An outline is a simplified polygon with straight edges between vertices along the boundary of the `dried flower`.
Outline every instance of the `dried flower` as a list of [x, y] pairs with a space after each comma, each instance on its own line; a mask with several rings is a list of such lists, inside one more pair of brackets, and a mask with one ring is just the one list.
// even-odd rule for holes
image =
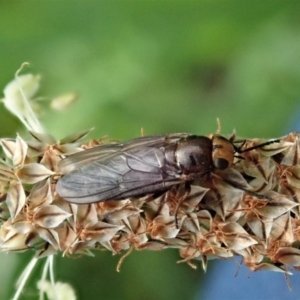
[[43, 132], [43, 129], [40, 124], [34, 112], [30, 103], [31, 99], [36, 93], [39, 88], [40, 75], [35, 75], [29, 74], [18, 76], [21, 69], [28, 63], [24, 63], [21, 67], [17, 72], [14, 80], [7, 85], [4, 90], [4, 94], [5, 98], [2, 100], [6, 108], [12, 113], [17, 116], [19, 120], [23, 123], [28, 130], [35, 130], [39, 132]]

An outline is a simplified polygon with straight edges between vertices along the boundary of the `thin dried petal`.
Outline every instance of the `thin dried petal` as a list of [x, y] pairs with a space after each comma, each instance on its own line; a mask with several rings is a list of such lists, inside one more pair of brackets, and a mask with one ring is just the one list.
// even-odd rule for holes
[[57, 253], [59, 249], [60, 248], [55, 247], [50, 244], [47, 243], [45, 247], [45, 248], [42, 249], [38, 251], [36, 251], [35, 257], [38, 258], [49, 257], [49, 256], [57, 254]]
[[0, 171], [1, 181], [2, 179], [5, 183], [5, 184], [10, 181], [15, 179], [15, 177], [14, 170], [9, 166], [4, 161], [0, 159]]
[[[300, 190], [297, 189], [286, 184], [282, 185], [281, 185], [278, 192], [283, 195], [284, 195], [291, 200], [293, 200], [295, 203], [300, 204]], [[297, 215], [297, 219], [300, 219], [300, 206], [298, 205], [292, 209], [292, 213], [293, 212]]]
[[145, 243], [141, 245], [140, 245], [139, 249], [141, 250], [146, 249], [144, 250], [149, 250], [160, 251], [164, 249], [165, 247], [166, 249], [166, 244], [162, 243], [164, 242], [158, 241], [149, 241]]
[[210, 230], [212, 226], [212, 218], [211, 213], [207, 210], [202, 210], [196, 213], [199, 220], [200, 224], [208, 230]]
[[187, 246], [189, 247], [180, 248], [179, 252], [181, 257], [189, 260], [194, 259], [198, 257], [201, 257], [201, 253], [198, 248]]
[[61, 160], [61, 158], [57, 155], [55, 154], [53, 150], [47, 150], [46, 152], [45, 150], [42, 160], [39, 162], [43, 165], [49, 170], [54, 171], [52, 172], [57, 172], [58, 170], [58, 164]]
[[202, 256], [202, 260], [201, 258], [202, 262], [202, 268], [205, 273], [206, 273], [208, 265], [208, 261], [207, 256]]
[[6, 157], [10, 159], [14, 159], [13, 158], [15, 152], [16, 146], [16, 141], [13, 139], [0, 139], [0, 142], [3, 150]]
[[210, 259], [217, 258], [215, 257], [224, 258], [230, 258], [234, 256], [234, 255], [233, 251], [227, 248], [215, 246], [214, 247], [210, 247], [212, 248], [208, 251], [206, 251], [204, 252], [206, 256]]
[[26, 197], [25, 192], [21, 183], [17, 181], [12, 181], [10, 185], [9, 191], [8, 191], [6, 199], [8, 207], [10, 214], [13, 219], [18, 215], [24, 206], [26, 201]]
[[289, 211], [293, 208], [298, 205], [298, 204], [294, 202], [283, 196], [282, 195], [272, 191], [271, 191], [266, 194], [270, 199], [271, 200], [267, 201], [266, 205], [259, 208], [256, 208], [256, 211], [261, 215], [267, 218], [276, 218], [284, 214]]
[[29, 232], [26, 237], [25, 243], [28, 247], [29, 248], [36, 250], [39, 250], [44, 248], [46, 243], [46, 241], [39, 236], [37, 232]]
[[148, 237], [146, 233], [145, 232], [141, 233], [138, 233], [133, 231], [129, 228], [125, 226], [126, 227], [122, 228], [122, 238], [117, 240], [119, 241], [123, 241], [121, 242], [127, 244], [126, 241], [129, 241], [131, 245], [135, 247], [137, 249], [139, 249], [141, 245], [145, 244], [148, 240]]
[[37, 231], [38, 233], [41, 237], [43, 239], [47, 242], [55, 248], [53, 249], [59, 249], [59, 238], [58, 234], [54, 229], [46, 228], [39, 228]]
[[55, 173], [48, 169], [43, 165], [38, 163], [31, 163], [23, 166], [23, 168], [17, 171], [17, 175], [20, 180], [25, 183], [29, 184], [33, 184], [43, 180]]
[[24, 140], [18, 135], [16, 139], [16, 144], [15, 151], [13, 155], [13, 165], [14, 167], [18, 167], [22, 166], [25, 160], [27, 152], [27, 149], [28, 147]]
[[22, 218], [19, 216], [15, 219], [20, 219], [18, 220], [14, 220], [14, 221], [13, 225], [10, 226], [10, 230], [8, 234], [8, 236], [12, 233], [16, 232], [20, 234], [28, 234], [31, 230], [32, 232], [33, 228], [32, 223], [25, 220], [24, 219], [24, 215]]
[[[0, 201], [0, 219], [2, 219], [2, 221], [7, 220], [9, 219], [11, 215], [10, 214], [7, 203], [6, 201], [2, 201], [1, 203]], [[5, 197], [6, 200], [6, 194], [2, 194], [0, 198]]]
[[196, 214], [197, 213], [192, 213], [188, 214], [183, 223], [182, 228], [184, 228], [184, 230], [188, 230], [187, 231], [196, 233], [200, 231], [200, 226], [198, 218]]
[[37, 209], [36, 213], [34, 215], [34, 220], [35, 224], [41, 227], [46, 228], [54, 228], [58, 226], [67, 218], [71, 216], [72, 215], [64, 211], [58, 207], [54, 205], [44, 205]]
[[226, 183], [230, 185], [231, 187], [240, 188], [246, 190], [250, 190], [251, 192], [251, 187], [245, 179], [241, 174], [241, 173], [236, 170], [232, 168], [229, 168], [224, 171], [221, 171], [220, 174], [222, 178], [217, 180], [215, 178], [214, 180], [218, 185], [218, 183], [224, 185], [224, 183]]
[[295, 267], [299, 267], [300, 265], [300, 250], [295, 248], [289, 247], [281, 247], [276, 253], [273, 259], [276, 261], [283, 263], [285, 265], [290, 265]]
[[215, 185], [218, 190], [218, 194], [221, 200], [218, 205], [214, 206], [217, 213], [221, 216], [223, 220], [229, 222], [233, 222], [239, 219], [242, 213], [240, 209], [240, 204], [243, 197], [244, 192], [238, 189], [236, 189], [230, 186], [221, 184]]
[[262, 216], [259, 220], [256, 215], [253, 214], [249, 215], [251, 214], [247, 215], [247, 223], [250, 228], [255, 235], [261, 239], [265, 240], [270, 237], [269, 236], [272, 228], [273, 223], [273, 219], [263, 218]]
[[257, 155], [252, 155], [248, 160], [247, 158], [243, 164], [243, 169], [246, 174], [250, 176], [255, 178], [259, 178], [262, 177], [265, 181], [266, 182], [269, 175], [275, 168], [275, 163], [268, 157], [261, 157], [260, 155], [256, 154]]
[[253, 271], [270, 271], [284, 273], [292, 274], [272, 264], [266, 263], [262, 263], [257, 265], [255, 264], [247, 264], [248, 268]]
[[294, 236], [293, 231], [290, 214], [288, 213], [287, 213], [277, 218], [273, 221], [273, 224], [270, 236], [270, 239], [273, 241], [280, 240], [280, 242], [284, 242], [290, 244], [294, 242]]
[[83, 225], [90, 224], [94, 224], [98, 221], [98, 217], [95, 205], [80, 205], [78, 206], [77, 207], [77, 214], [76, 216], [77, 222]]
[[220, 238], [225, 245], [229, 248], [233, 250], [240, 250], [248, 247], [252, 245], [257, 244], [257, 241], [252, 238], [239, 224], [235, 223], [230, 223], [222, 227], [222, 235]]
[[27, 152], [27, 156], [32, 159], [33, 159], [39, 156], [42, 156], [45, 150], [47, 149], [48, 145], [47, 145], [36, 140], [30, 140], [32, 141], [27, 141], [28, 148]]
[[[70, 226], [75, 230], [76, 226], [78, 225], [77, 222], [77, 217], [78, 207], [80, 207], [80, 206], [67, 202], [61, 199], [55, 199], [55, 201], [51, 203], [54, 204], [60, 208], [64, 211], [71, 214], [71, 216], [68, 221]], [[93, 221], [94, 224], [97, 220], [96, 217]]]
[[56, 230], [59, 236], [60, 248], [62, 251], [66, 250], [72, 246], [74, 242], [78, 237], [78, 236], [74, 230], [69, 226], [65, 224], [64, 225], [64, 226]]
[[[260, 194], [264, 194], [269, 191], [274, 187], [274, 183], [273, 180], [274, 172], [270, 173], [266, 181], [263, 177], [259, 177], [254, 179], [249, 183], [252, 187], [252, 191], [257, 193]], [[272, 171], [274, 171], [273, 169]]]
[[13, 235], [9, 237], [11, 238], [4, 240], [1, 244], [1, 249], [5, 251], [20, 251], [28, 249], [28, 247], [25, 242], [26, 240], [26, 235], [16, 233]]
[[91, 129], [85, 130], [71, 134], [67, 136], [60, 140], [60, 145], [67, 144], [72, 144], [79, 141], [80, 140], [87, 136], [94, 128], [89, 128]]
[[189, 194], [186, 196], [182, 204], [181, 203], [181, 207], [184, 207], [184, 211], [188, 213], [188, 212], [192, 212], [197, 205], [198, 205], [205, 195], [209, 190], [210, 189], [204, 188], [199, 186], [191, 185]]
[[106, 219], [109, 221], [115, 221], [128, 218], [128, 217], [137, 215], [141, 213], [143, 211], [139, 209], [130, 204], [120, 209], [118, 209], [106, 215]]
[[126, 224], [130, 230], [136, 234], [142, 234], [146, 232], [147, 228], [146, 228], [147, 226], [146, 221], [138, 214], [139, 215], [135, 215], [128, 217]]
[[176, 238], [164, 238], [163, 241], [167, 244], [169, 248], [181, 248], [183, 246], [185, 247], [189, 244], [186, 241], [178, 237], [174, 237]]
[[298, 189], [300, 189], [300, 166], [295, 166], [297, 167], [293, 167], [289, 168], [289, 172], [287, 172], [286, 177], [287, 181], [289, 185]]
[[209, 232], [200, 236], [198, 244], [199, 244], [199, 248], [201, 248], [201, 252], [206, 254], [210, 254], [211, 255], [216, 247], [221, 247], [221, 242], [216, 233], [217, 232]]
[[163, 238], [175, 238], [177, 235], [180, 229], [179, 230], [176, 226], [175, 217], [171, 216], [159, 216], [154, 219], [153, 224], [151, 235], [154, 238], [160, 239]]
[[111, 225], [111, 224], [99, 221], [95, 224], [91, 226], [87, 226], [82, 232], [82, 237], [84, 234], [84, 240], [93, 240], [94, 242], [98, 241], [99, 242], [106, 242], [111, 240], [115, 234], [117, 232], [123, 229], [124, 227], [125, 226], [121, 226]]
[[[151, 198], [149, 200], [149, 196], [146, 200], [146, 204], [144, 208], [144, 212], [147, 220], [152, 220], [157, 216], [159, 215], [162, 209], [162, 207], [166, 201], [165, 200], [166, 194], [164, 194], [159, 197], [155, 199]], [[148, 202], [147, 200], [148, 198]]]
[[284, 154], [284, 157], [281, 162], [281, 165], [288, 166], [292, 166], [299, 165], [299, 163], [300, 149], [298, 136], [296, 136], [294, 141], [291, 145], [287, 151], [288, 152]]
[[39, 183], [35, 184], [31, 191], [31, 192], [27, 199], [31, 209], [32, 209], [39, 206], [43, 204], [46, 205], [50, 204], [52, 201], [52, 195], [50, 181], [48, 178], [47, 180], [38, 182]]
[[[258, 249], [260, 245], [258, 244], [257, 244], [250, 247], [238, 250], [235, 250], [235, 253], [243, 257], [244, 259], [245, 264], [247, 265], [251, 264], [251, 265], [255, 264], [256, 265], [260, 263], [262, 261], [264, 257], [261, 253], [264, 252], [264, 248], [262, 249], [256, 250]], [[255, 251], [253, 250], [254, 248], [255, 250]]]
[[29, 132], [34, 139], [39, 142], [45, 144], [51, 145], [56, 143], [56, 142], [55, 138], [51, 135], [47, 133], [36, 132], [31, 130], [29, 130]]
[[77, 153], [78, 152], [83, 151], [83, 149], [79, 147], [77, 143], [71, 143], [73, 144], [68, 144], [58, 145], [57, 148], [61, 153], [70, 155], [71, 154]]
[[123, 251], [127, 250], [131, 248], [131, 242], [128, 238], [126, 234], [120, 234], [122, 235], [114, 236], [112, 240], [100, 243], [102, 244], [102, 245], [114, 253], [119, 253]]

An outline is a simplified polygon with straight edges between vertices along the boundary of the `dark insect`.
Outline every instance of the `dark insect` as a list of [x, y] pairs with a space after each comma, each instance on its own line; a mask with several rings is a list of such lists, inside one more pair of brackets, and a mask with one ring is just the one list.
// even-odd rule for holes
[[273, 140], [241, 151], [243, 144], [238, 148], [229, 140], [217, 134], [208, 137], [185, 134], [162, 135], [143, 137], [121, 143], [101, 145], [72, 155], [60, 162], [59, 167], [64, 175], [57, 181], [56, 190], [60, 197], [72, 203], [85, 204], [111, 200], [119, 200], [131, 197], [136, 197], [168, 190], [171, 186], [185, 182], [191, 182], [196, 179], [211, 175], [215, 170], [225, 170], [232, 165], [235, 157], [243, 158], [238, 154], [279, 141]]

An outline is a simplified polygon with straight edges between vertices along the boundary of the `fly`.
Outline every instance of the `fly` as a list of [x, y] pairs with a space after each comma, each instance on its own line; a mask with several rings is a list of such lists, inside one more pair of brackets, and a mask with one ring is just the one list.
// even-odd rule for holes
[[141, 137], [123, 143], [105, 144], [71, 155], [59, 163], [59, 169], [64, 175], [57, 181], [56, 190], [60, 197], [70, 202], [78, 204], [87, 204], [112, 200], [120, 200], [133, 197], [138, 197], [154, 193], [166, 191], [175, 185], [185, 182], [191, 182], [199, 178], [207, 176], [207, 178], [217, 170], [224, 170], [231, 167], [235, 157], [244, 158], [239, 154], [279, 141], [274, 140], [249, 148], [242, 150], [244, 143], [238, 148], [229, 140], [217, 133], [209, 137], [185, 134], [162, 135]]

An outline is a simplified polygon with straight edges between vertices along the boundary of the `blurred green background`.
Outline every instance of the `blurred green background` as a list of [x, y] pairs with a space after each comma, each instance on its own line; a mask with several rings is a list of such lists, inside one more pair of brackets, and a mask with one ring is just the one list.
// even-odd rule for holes
[[[3, 88], [13, 77], [15, 72], [25, 60], [31, 62], [29, 72], [40, 73], [43, 77], [40, 95], [51, 98], [70, 91], [78, 92], [80, 99], [70, 108], [62, 113], [45, 109], [40, 119], [50, 133], [59, 138], [79, 130], [96, 127], [89, 137], [98, 138], [107, 135], [112, 138], [121, 140], [139, 137], [142, 126], [147, 135], [160, 133], [187, 132], [203, 135], [215, 132], [217, 128], [216, 117], [220, 118], [223, 134], [231, 133], [234, 127], [239, 135], [246, 137], [276, 137], [286, 133], [286, 129], [297, 116], [300, 101], [300, 34], [299, 1], [158, 1], [0, 1], [0, 83]], [[196, 271], [184, 264], [175, 264], [180, 257], [175, 249], [161, 252], [134, 252], [122, 265], [121, 273], [116, 273], [116, 266], [120, 257], [112, 257], [110, 253], [97, 253], [95, 258], [83, 257], [79, 259], [56, 258], [56, 279], [72, 283], [80, 299], [194, 299], [196, 292], [201, 286], [201, 267]], [[30, 259], [33, 253], [1, 254], [0, 275], [1, 286], [0, 299], [7, 299], [12, 295], [16, 279]], [[0, 111], [1, 122], [0, 137], [14, 137], [16, 132], [26, 134], [21, 124], [1, 106]], [[24, 299], [37, 299], [35, 284], [41, 273], [41, 269], [37, 268], [26, 287]]]

